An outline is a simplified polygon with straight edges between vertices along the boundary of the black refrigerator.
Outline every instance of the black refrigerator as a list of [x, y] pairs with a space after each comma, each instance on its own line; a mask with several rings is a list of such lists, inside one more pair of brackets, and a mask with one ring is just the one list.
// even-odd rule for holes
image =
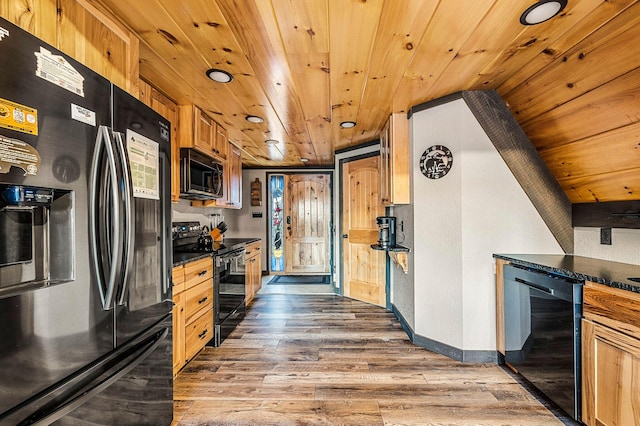
[[92, 71], [0, 17], [0, 174], [0, 425], [46, 424], [139, 425], [169, 425], [172, 420], [173, 407], [171, 287], [170, 123], [148, 107]]

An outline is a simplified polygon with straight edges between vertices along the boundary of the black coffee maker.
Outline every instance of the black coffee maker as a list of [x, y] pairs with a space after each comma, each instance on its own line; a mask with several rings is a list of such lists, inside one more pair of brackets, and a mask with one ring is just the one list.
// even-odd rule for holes
[[378, 244], [382, 249], [387, 249], [396, 245], [396, 218], [391, 216], [382, 216], [376, 218], [376, 223], [378, 227]]

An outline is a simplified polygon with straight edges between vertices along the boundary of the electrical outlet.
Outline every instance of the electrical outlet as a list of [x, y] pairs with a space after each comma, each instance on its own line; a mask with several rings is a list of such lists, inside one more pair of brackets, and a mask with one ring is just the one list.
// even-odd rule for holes
[[600, 244], [603, 245], [611, 245], [612, 243], [612, 229], [610, 228], [601, 228], [600, 231]]

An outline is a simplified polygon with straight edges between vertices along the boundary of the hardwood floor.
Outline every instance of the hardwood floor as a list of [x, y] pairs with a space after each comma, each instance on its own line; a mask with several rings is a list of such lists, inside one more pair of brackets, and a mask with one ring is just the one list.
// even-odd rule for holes
[[393, 315], [381, 308], [339, 296], [262, 294], [257, 296], [245, 319], [219, 348], [206, 347], [178, 376], [174, 385], [174, 425], [271, 425], [280, 424], [407, 425], [411, 424], [484, 425], [563, 425], [558, 419], [509, 374], [497, 365], [460, 363], [413, 345]]

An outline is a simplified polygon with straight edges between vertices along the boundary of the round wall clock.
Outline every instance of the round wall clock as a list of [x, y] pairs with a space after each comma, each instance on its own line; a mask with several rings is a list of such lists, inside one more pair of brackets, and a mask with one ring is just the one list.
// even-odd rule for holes
[[453, 156], [450, 150], [446, 147], [442, 145], [433, 145], [425, 150], [420, 159], [420, 169], [423, 175], [430, 179], [439, 179], [446, 175], [452, 167], [453, 160]]

